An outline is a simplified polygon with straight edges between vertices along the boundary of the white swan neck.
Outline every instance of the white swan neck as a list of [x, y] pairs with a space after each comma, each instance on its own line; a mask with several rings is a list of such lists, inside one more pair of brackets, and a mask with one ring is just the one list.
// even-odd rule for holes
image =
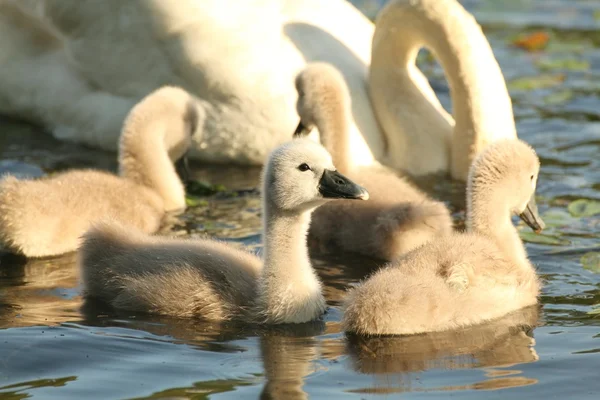
[[[466, 180], [471, 161], [484, 146], [497, 139], [516, 136], [511, 102], [502, 73], [487, 41], [475, 19], [454, 0], [393, 0], [382, 10], [376, 23], [376, 29], [373, 41], [370, 77], [370, 91], [376, 112], [388, 138], [390, 155], [405, 154], [408, 173], [422, 174], [448, 168], [454, 178]], [[442, 108], [427, 80], [415, 65], [417, 53], [421, 47], [429, 48], [440, 62], [444, 70], [451, 92], [454, 122]], [[424, 165], [413, 157], [430, 158], [429, 164]], [[423, 148], [428, 154], [418, 151], [416, 155], [406, 154]]]

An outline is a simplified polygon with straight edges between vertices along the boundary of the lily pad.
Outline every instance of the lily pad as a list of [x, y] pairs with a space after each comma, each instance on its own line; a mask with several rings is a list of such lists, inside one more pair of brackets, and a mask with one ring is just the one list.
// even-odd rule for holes
[[549, 88], [559, 85], [563, 83], [565, 79], [565, 74], [542, 74], [542, 75], [519, 78], [509, 82], [508, 85], [509, 89], [514, 90], [522, 90], [526, 91], [533, 90]]
[[542, 70], [547, 71], [558, 70], [581, 71], [586, 71], [590, 69], [590, 63], [586, 60], [582, 60], [574, 58], [566, 58], [562, 59], [542, 59], [537, 62], [537, 66]]
[[574, 220], [570, 213], [569, 213], [563, 209], [550, 209], [542, 214], [542, 218], [548, 228], [553, 227], [562, 227], [566, 225], [572, 224]]
[[568, 204], [568, 210], [571, 215], [575, 217], [590, 217], [595, 215], [600, 214], [600, 201], [584, 199], [578, 199]]
[[522, 240], [529, 243], [543, 244], [548, 245], [553, 245], [557, 246], [566, 245], [570, 244], [570, 242], [557, 236], [538, 234], [529, 231], [521, 230], [519, 234]]
[[573, 92], [570, 90], [561, 90], [548, 95], [543, 98], [544, 103], [548, 105], [554, 105], [561, 104], [565, 103], [569, 101], [573, 98]]
[[590, 252], [585, 254], [581, 257], [580, 261], [584, 269], [588, 270], [595, 273], [600, 273], [600, 253], [596, 252]]

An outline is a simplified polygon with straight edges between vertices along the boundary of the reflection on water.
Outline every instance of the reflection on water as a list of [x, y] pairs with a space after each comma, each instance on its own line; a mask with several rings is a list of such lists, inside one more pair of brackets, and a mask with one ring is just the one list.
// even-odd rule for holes
[[0, 328], [20, 326], [28, 326], [36, 324], [46, 324], [50, 325], [62, 322], [69, 319], [79, 317], [78, 309], [81, 301], [78, 286], [78, 275], [76, 270], [74, 253], [60, 258], [29, 260], [10, 255], [4, 255], [0, 254], [0, 313]]
[[[379, 263], [353, 255], [312, 253], [313, 262], [324, 283], [324, 291], [330, 307], [321, 323], [274, 328], [165, 318], [112, 310], [101, 304], [82, 302], [73, 254], [39, 261], [0, 256], [0, 399], [118, 399], [243, 398], [288, 399], [384, 396], [421, 396], [446, 398], [450, 392], [461, 399], [515, 396], [519, 398], [596, 398], [600, 385], [597, 375], [600, 349], [600, 293], [600, 218], [593, 211], [600, 200], [600, 122], [600, 33], [580, 29], [598, 29], [600, 19], [590, 17], [600, 11], [600, 3], [585, 0], [527, 1], [468, 0], [464, 2], [481, 21], [509, 84], [520, 137], [534, 145], [542, 161], [538, 190], [540, 211], [548, 226], [542, 235], [533, 235], [524, 228], [520, 232], [545, 284], [540, 307], [533, 307], [487, 324], [458, 331], [403, 337], [347, 338], [340, 329], [340, 304], [347, 289], [380, 267]], [[226, 190], [200, 200], [182, 216], [173, 216], [163, 233], [196, 236], [209, 235], [260, 252], [260, 202], [256, 191], [259, 169], [197, 166], [196, 179], [224, 185]], [[12, 121], [0, 120], [0, 169], [32, 176], [73, 167], [96, 167], [115, 171], [115, 155], [50, 139], [35, 128]], [[464, 226], [464, 185], [429, 176], [417, 182], [426, 191], [450, 204], [458, 229]], [[552, 26], [550, 45], [545, 52], [527, 53], [509, 45], [516, 34], [538, 30], [542, 25]], [[445, 106], [450, 107], [449, 90], [439, 66], [424, 57], [422, 65]], [[353, 0], [372, 13], [385, 0]]]
[[507, 366], [518, 363], [534, 362], [539, 358], [533, 346], [535, 342], [532, 336], [532, 329], [538, 324], [539, 308], [535, 306], [517, 312], [498, 320], [478, 326], [466, 328], [458, 331], [440, 332], [400, 337], [366, 337], [350, 336], [348, 342], [348, 351], [351, 357], [352, 367], [358, 372], [368, 374], [405, 374], [437, 368], [455, 369], [460, 368], [477, 368], [493, 366]]

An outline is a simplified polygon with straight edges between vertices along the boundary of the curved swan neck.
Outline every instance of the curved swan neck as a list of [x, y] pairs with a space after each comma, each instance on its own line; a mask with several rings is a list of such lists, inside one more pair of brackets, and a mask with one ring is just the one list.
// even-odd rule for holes
[[137, 183], [148, 187], [156, 191], [164, 201], [164, 206], [167, 211], [176, 210], [185, 208], [185, 189], [177, 174], [169, 153], [171, 149], [167, 142], [167, 132], [170, 127], [168, 121], [157, 121], [142, 117], [132, 116], [126, 121], [121, 138], [119, 153], [119, 163], [120, 175]]
[[308, 253], [306, 238], [310, 222], [312, 210], [299, 214], [265, 209], [263, 228], [264, 260], [264, 272], [269, 275], [278, 275], [287, 279], [295, 276], [299, 278], [306, 277], [313, 278], [314, 274]]
[[[475, 19], [455, 0], [392, 0], [379, 14], [373, 41], [370, 77], [370, 91], [376, 112], [388, 138], [390, 155], [404, 154], [410, 164], [419, 167], [419, 161], [410, 157], [437, 157], [424, 168], [409, 172], [419, 174], [431, 172], [436, 169], [450, 169], [452, 176], [457, 179], [466, 180], [471, 162], [478, 152], [490, 142], [502, 137], [516, 137], [511, 101], [499, 66], [487, 41]], [[452, 120], [442, 108], [427, 80], [414, 64], [420, 47], [429, 48], [441, 63], [450, 86], [455, 123], [452, 129]], [[431, 147], [430, 154], [407, 155], [410, 149]], [[452, 145], [448, 142], [452, 130]], [[449, 152], [450, 158], [449, 164], [447, 158]]]
[[267, 201], [263, 209], [265, 214], [263, 218], [264, 263], [259, 286], [258, 300], [259, 310], [267, 323], [295, 323], [306, 322], [317, 318], [324, 312], [325, 304], [321, 288], [321, 284], [310, 262], [306, 240], [312, 210], [306, 211], [301, 214], [274, 210]]
[[489, 238], [495, 242], [498, 247], [502, 250], [506, 257], [512, 259], [516, 264], [527, 268], [531, 268], [527, 256], [525, 248], [519, 236], [518, 232], [511, 221], [511, 212], [509, 207], [505, 200], [506, 196], [500, 188], [495, 189], [490, 185], [475, 185], [469, 182], [467, 189], [467, 217], [466, 219], [467, 231], [475, 233]]

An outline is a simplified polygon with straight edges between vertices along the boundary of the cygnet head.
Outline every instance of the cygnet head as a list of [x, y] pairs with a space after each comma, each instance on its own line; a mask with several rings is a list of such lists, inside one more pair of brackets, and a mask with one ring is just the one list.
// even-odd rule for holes
[[295, 84], [298, 95], [297, 106], [297, 111], [300, 118], [300, 122], [294, 134], [295, 137], [308, 135], [315, 126], [321, 128], [329, 122], [343, 123], [347, 113], [350, 109], [351, 105], [349, 90], [341, 73], [333, 65], [326, 63], [310, 63], [296, 77]]
[[303, 212], [318, 206], [331, 199], [356, 199], [367, 200], [369, 196], [365, 189], [336, 171], [329, 153], [319, 144], [309, 139], [299, 138], [285, 143], [274, 150], [271, 154], [263, 172], [263, 195], [269, 206], [283, 212]]
[[[486, 147], [473, 162], [469, 172], [467, 188], [469, 206], [470, 212], [475, 212], [473, 202], [480, 198], [482, 202], [487, 202], [492, 204], [500, 202], [504, 203], [501, 207], [507, 207], [511, 213], [517, 215], [530, 227], [538, 233], [546, 226], [538, 214], [535, 198], [535, 192], [540, 166], [539, 160], [533, 148], [521, 140], [508, 139], [495, 142]], [[501, 213], [501, 209], [488, 211], [490, 212]]]

